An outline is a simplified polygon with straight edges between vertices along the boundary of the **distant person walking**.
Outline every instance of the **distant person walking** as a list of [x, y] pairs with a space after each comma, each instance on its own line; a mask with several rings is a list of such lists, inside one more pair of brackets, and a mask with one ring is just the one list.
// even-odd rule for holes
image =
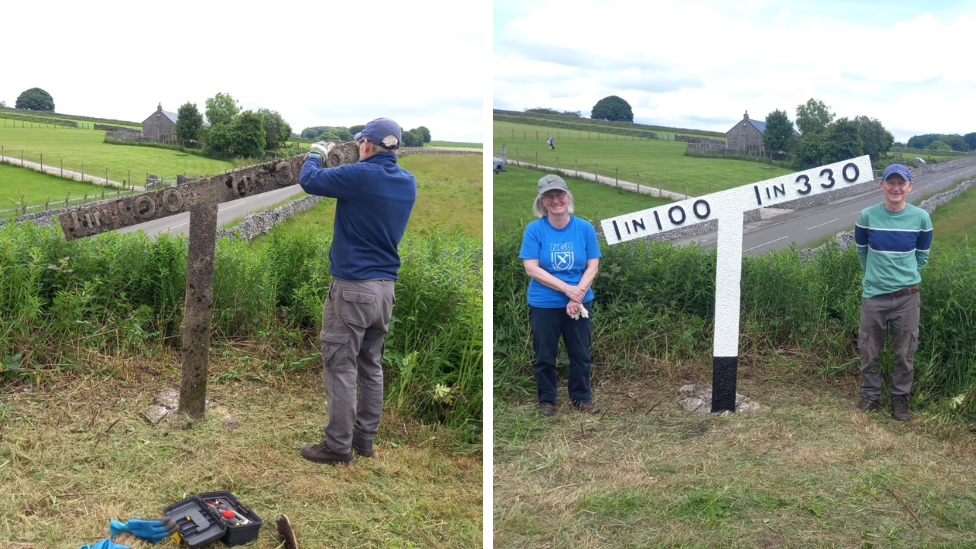
[[861, 212], [855, 227], [856, 250], [863, 270], [862, 297], [858, 344], [861, 356], [862, 398], [856, 407], [863, 412], [878, 411], [882, 385], [881, 377], [877, 370], [889, 328], [892, 335], [893, 366], [891, 384], [891, 414], [897, 421], [907, 421], [909, 417], [908, 407], [913, 381], [913, 356], [918, 346], [920, 306], [919, 284], [922, 280], [919, 271], [927, 262], [933, 238], [932, 224], [929, 213], [907, 202], [907, 194], [914, 188], [910, 170], [902, 164], [893, 164], [884, 170], [880, 186], [884, 194], [884, 202], [867, 208]]
[[547, 142], [548, 145], [550, 150], [554, 150], [555, 149], [554, 144], [554, 138], [551, 136], [550, 136]]
[[534, 212], [539, 218], [526, 226], [519, 256], [530, 279], [527, 296], [535, 357], [533, 372], [537, 384], [538, 404], [542, 416], [549, 417], [555, 413], [557, 400], [557, 384], [556, 361], [560, 336], [565, 344], [569, 359], [568, 391], [573, 406], [582, 412], [594, 414], [600, 411], [592, 402], [590, 383], [591, 363], [589, 352], [593, 294], [591, 286], [597, 274], [601, 255], [595, 228], [588, 222], [572, 215], [574, 202], [564, 180], [558, 176], [549, 174], [539, 180]]

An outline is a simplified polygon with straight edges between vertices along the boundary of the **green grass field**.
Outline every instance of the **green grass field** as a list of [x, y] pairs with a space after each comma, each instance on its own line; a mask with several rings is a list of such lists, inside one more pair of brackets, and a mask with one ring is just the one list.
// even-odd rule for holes
[[[537, 182], [547, 171], [509, 166], [506, 171], [493, 175], [493, 225], [496, 229], [516, 227], [535, 219], [532, 208], [537, 195]], [[615, 189], [607, 185], [572, 177], [563, 176], [574, 198], [575, 215], [596, 224], [602, 219], [664, 204], [669, 201], [633, 192]]]
[[[147, 173], [169, 178], [181, 173], [196, 175], [210, 175], [234, 168], [233, 162], [216, 160], [172, 150], [141, 146], [130, 146], [103, 143], [105, 131], [49, 127], [20, 128], [0, 127], [0, 146], [5, 157], [20, 158], [23, 150], [24, 161], [39, 162], [42, 154], [44, 165], [60, 166], [62, 158], [66, 169], [80, 171], [83, 163], [85, 173], [103, 177], [107, 168], [110, 180], [120, 181], [129, 177], [137, 184], [145, 181]], [[8, 183], [5, 179], [2, 186], [6, 187]]]
[[[63, 120], [70, 120], [78, 122], [81, 129], [90, 129], [94, 123], [128, 127], [141, 130], [141, 122], [108, 120], [82, 116], [57, 114], [40, 111], [26, 112], [14, 109], [4, 108], [0, 108], [0, 119], [7, 119], [9, 124], [14, 120], [18, 120], [18, 127], [21, 120], [20, 117], [25, 115], [42, 119]], [[27, 126], [30, 127], [30, 122], [27, 120]], [[34, 122], [35, 127], [39, 122]], [[4, 123], [0, 121], [0, 127]]]
[[[617, 174], [620, 179], [655, 186], [661, 186], [666, 190], [684, 193], [686, 189], [691, 196], [698, 196], [791, 173], [791, 171], [761, 163], [737, 160], [685, 157], [685, 142], [646, 140], [595, 132], [571, 132], [495, 120], [493, 132], [493, 148], [499, 149], [505, 144], [509, 160], [517, 159], [530, 166], [543, 165], [569, 168], [577, 166], [579, 170], [611, 177]], [[556, 138], [556, 151], [549, 150], [546, 143], [550, 133]]]
[[944, 253], [960, 246], [971, 247], [976, 244], [972, 237], [976, 234], [976, 218], [971, 214], [976, 208], [976, 187], [971, 187], [947, 203], [939, 206], [932, 215], [933, 229], [933, 255]]
[[[21, 205], [22, 199], [28, 206], [42, 204], [51, 200], [51, 208], [63, 207], [65, 198], [70, 193], [71, 199], [83, 197], [87, 194], [92, 197], [98, 193], [99, 197], [103, 191], [108, 195], [115, 196], [117, 190], [93, 184], [66, 180], [50, 175], [9, 165], [4, 163], [0, 163], [0, 210], [6, 210], [15, 208]], [[13, 212], [0, 212], [0, 218], [17, 215]], [[28, 210], [33, 212], [38, 210]]]
[[[418, 182], [418, 196], [407, 227], [407, 236], [426, 235], [437, 229], [448, 230], [458, 226], [466, 234], [482, 237], [484, 208], [483, 195], [483, 156], [478, 154], [452, 155], [432, 155], [408, 155], [399, 158], [399, 164], [414, 174]], [[287, 233], [309, 231], [328, 235], [332, 232], [335, 212], [335, 199], [323, 198], [315, 207], [293, 216], [272, 230], [277, 233]], [[254, 240], [256, 246], [262, 245], [263, 237], [259, 237]]]

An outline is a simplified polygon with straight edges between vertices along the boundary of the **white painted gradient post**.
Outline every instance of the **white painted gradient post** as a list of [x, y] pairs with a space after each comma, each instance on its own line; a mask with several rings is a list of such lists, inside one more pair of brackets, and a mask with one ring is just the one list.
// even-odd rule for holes
[[713, 350], [713, 381], [712, 412], [734, 411], [737, 374], [741, 281], [743, 216], [745, 212], [798, 199], [831, 192], [849, 186], [871, 181], [873, 177], [869, 156], [862, 156], [857, 158], [810, 169], [779, 177], [600, 221], [604, 236], [610, 245], [653, 235], [670, 230], [717, 219], [718, 231], [716, 269], [716, 291]]

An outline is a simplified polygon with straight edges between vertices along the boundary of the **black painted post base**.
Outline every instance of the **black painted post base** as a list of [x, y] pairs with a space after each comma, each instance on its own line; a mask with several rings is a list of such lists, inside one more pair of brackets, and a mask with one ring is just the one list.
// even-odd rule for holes
[[734, 412], [735, 408], [738, 357], [713, 357], [713, 379], [711, 412], [714, 413], [727, 411]]

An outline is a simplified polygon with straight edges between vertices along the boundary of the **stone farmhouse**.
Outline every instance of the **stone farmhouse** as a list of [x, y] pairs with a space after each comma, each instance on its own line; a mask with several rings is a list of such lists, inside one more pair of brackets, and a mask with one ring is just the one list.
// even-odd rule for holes
[[163, 110], [160, 103], [155, 112], [142, 122], [142, 132], [145, 137], [158, 139], [163, 136], [175, 136], [175, 126], [177, 119], [177, 114]]
[[753, 120], [749, 118], [747, 110], [744, 114], [743, 120], [739, 122], [731, 129], [727, 133], [726, 145], [728, 149], [737, 151], [743, 154], [760, 155], [764, 153], [763, 139], [763, 135], [766, 125], [764, 121]]

